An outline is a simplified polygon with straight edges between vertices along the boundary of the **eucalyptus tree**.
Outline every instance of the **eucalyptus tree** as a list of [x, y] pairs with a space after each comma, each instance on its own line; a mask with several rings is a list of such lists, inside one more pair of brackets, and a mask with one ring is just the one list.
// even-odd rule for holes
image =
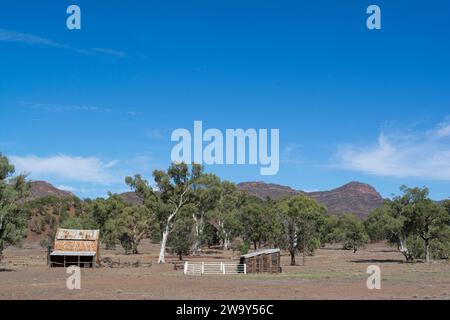
[[345, 214], [339, 218], [335, 230], [335, 234], [334, 239], [344, 243], [344, 249], [351, 250], [355, 253], [361, 248], [369, 242], [369, 237], [366, 231], [365, 227], [364, 222], [353, 214]]
[[166, 250], [168, 239], [170, 235], [172, 227], [176, 220], [179, 213], [186, 205], [194, 202], [194, 192], [193, 187], [203, 175], [203, 167], [196, 164], [189, 166], [184, 163], [173, 163], [167, 171], [163, 171], [157, 170], [152, 173], [156, 184], [157, 194], [145, 179], [138, 175], [133, 178], [127, 176], [126, 182], [144, 201], [145, 206], [155, 213], [161, 232], [161, 244], [159, 258], [158, 262], [161, 264], [165, 263]]
[[278, 207], [279, 217], [282, 228], [282, 244], [290, 253], [292, 266], [296, 266], [296, 256], [299, 251], [303, 254], [303, 265], [306, 265], [306, 256], [315, 252], [321, 245], [322, 229], [326, 222], [326, 208], [318, 203], [314, 200], [303, 195], [298, 195], [279, 202]]
[[431, 246], [434, 240], [438, 241], [441, 234], [447, 226], [449, 219], [447, 212], [444, 207], [436, 203], [429, 198], [429, 189], [425, 187], [423, 188], [412, 188], [402, 187], [403, 194], [403, 210], [414, 235], [416, 235], [422, 239], [424, 243], [425, 259], [427, 263], [431, 263]]
[[239, 219], [242, 225], [242, 234], [243, 240], [253, 245], [254, 250], [256, 250], [264, 245], [275, 245], [278, 241], [279, 226], [277, 222], [277, 216], [273, 213], [271, 205], [267, 202], [254, 197], [249, 197], [243, 207], [239, 211]]
[[[433, 248], [439, 247], [440, 242], [447, 242], [449, 232], [450, 216], [446, 208], [446, 203], [443, 205], [436, 203], [429, 198], [429, 189], [425, 187], [423, 188], [409, 188], [402, 185], [401, 190], [403, 194], [385, 202], [384, 207], [373, 211], [366, 222], [366, 227], [372, 240], [380, 240], [381, 237], [385, 237], [391, 244], [396, 245], [398, 249], [405, 257], [408, 262], [412, 262], [419, 258], [423, 258], [430, 263], [433, 253]], [[417, 246], [420, 241], [422, 249], [418, 251]]]
[[222, 243], [222, 248], [229, 251], [231, 242], [243, 232], [243, 226], [239, 218], [239, 214], [246, 202], [247, 198], [246, 194], [238, 190], [236, 185], [227, 181], [223, 181], [220, 185], [219, 199], [215, 208], [209, 212], [209, 220], [214, 223], [217, 229], [219, 238]]
[[195, 234], [194, 221], [191, 216], [196, 209], [194, 205], [189, 204], [182, 209], [172, 227], [171, 234], [169, 238], [168, 244], [170, 247], [172, 252], [177, 255], [180, 261], [182, 261], [184, 256], [190, 255], [193, 246], [197, 239]]
[[193, 198], [193, 208], [192, 213], [194, 233], [194, 238], [192, 250], [195, 254], [201, 250], [202, 243], [207, 239], [204, 239], [204, 233], [205, 225], [208, 213], [217, 208], [219, 204], [221, 188], [221, 182], [220, 178], [213, 174], [203, 174], [192, 184]]
[[19, 244], [25, 234], [27, 225], [27, 215], [24, 209], [24, 201], [27, 196], [29, 185], [24, 175], [20, 175], [13, 177], [15, 170], [14, 166], [9, 163], [8, 159], [0, 154], [0, 261], [4, 250], [7, 246]]
[[110, 221], [114, 227], [118, 239], [127, 254], [138, 254], [138, 247], [141, 241], [145, 238], [151, 236], [151, 233], [155, 231], [155, 217], [153, 212], [152, 212], [146, 207], [142, 205], [131, 205], [124, 208], [117, 217]]

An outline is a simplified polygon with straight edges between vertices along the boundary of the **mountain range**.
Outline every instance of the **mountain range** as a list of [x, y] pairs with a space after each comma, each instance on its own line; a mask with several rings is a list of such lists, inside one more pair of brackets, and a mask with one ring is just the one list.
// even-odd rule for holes
[[[374, 187], [364, 183], [358, 182], [351, 182], [338, 188], [329, 191], [307, 192], [299, 190], [295, 190], [290, 187], [276, 184], [270, 184], [263, 182], [244, 182], [237, 185], [239, 189], [247, 192], [251, 195], [264, 199], [270, 198], [275, 200], [292, 196], [299, 194], [303, 194], [316, 200], [327, 207], [329, 213], [335, 215], [341, 215], [347, 213], [352, 213], [362, 218], [366, 217], [371, 211], [382, 206], [384, 200]], [[59, 198], [72, 197], [75, 195], [71, 192], [58, 189], [49, 183], [44, 181], [33, 181], [31, 185], [30, 199], [35, 199], [50, 196], [54, 196]], [[125, 202], [136, 204], [142, 203], [142, 199], [133, 192], [121, 193], [121, 195]]]
[[31, 183], [31, 187], [29, 196], [29, 200], [33, 200], [46, 197], [49, 196], [53, 196], [59, 198], [72, 197], [75, 195], [74, 194], [68, 191], [61, 190], [55, 187], [51, 184], [47, 182], [43, 181], [34, 181], [32, 182]]
[[238, 185], [239, 188], [246, 191], [250, 194], [258, 197], [262, 199], [271, 198], [275, 200], [300, 194], [304, 194], [309, 197], [326, 206], [328, 210], [329, 214], [340, 215], [347, 213], [352, 213], [362, 218], [366, 216], [373, 210], [382, 206], [384, 201], [382, 197], [375, 188], [367, 184], [359, 182], [351, 182], [345, 185], [335, 189], [327, 191], [307, 192], [293, 189], [289, 187], [275, 184], [269, 184], [262, 182], [245, 182]]

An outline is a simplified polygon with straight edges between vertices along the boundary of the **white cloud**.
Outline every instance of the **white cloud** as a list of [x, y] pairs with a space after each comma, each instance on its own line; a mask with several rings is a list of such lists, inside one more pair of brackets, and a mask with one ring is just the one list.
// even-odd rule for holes
[[20, 104], [24, 106], [29, 108], [51, 112], [79, 112], [105, 114], [109, 113], [122, 115], [133, 116], [137, 116], [139, 113], [132, 111], [128, 111], [121, 109], [117, 109], [107, 108], [89, 105], [69, 105], [53, 103], [44, 103], [36, 102], [32, 103], [28, 102], [20, 102]]
[[120, 181], [110, 170], [119, 162], [113, 161], [106, 163], [95, 157], [77, 157], [65, 155], [59, 155], [47, 157], [40, 157], [33, 155], [24, 157], [14, 156], [9, 157], [11, 161], [16, 167], [16, 171], [29, 173], [32, 179], [45, 179], [52, 177], [64, 179], [69, 181], [84, 182], [103, 184], [107, 184], [118, 183]]
[[0, 29], [0, 41], [7, 42], [12, 42], [25, 44], [30, 45], [37, 45], [71, 50], [78, 53], [83, 54], [91, 55], [97, 53], [112, 56], [119, 58], [123, 58], [127, 57], [126, 53], [117, 50], [106, 48], [80, 49], [69, 46], [50, 39], [27, 33], [23, 33], [15, 31], [10, 30]]
[[164, 135], [161, 129], [155, 128], [157, 129], [147, 130], [145, 133], [146, 137], [150, 139], [156, 140], [160, 140], [165, 138], [168, 135]]
[[437, 131], [437, 135], [440, 137], [450, 137], [450, 124], [442, 124], [440, 128]]
[[287, 144], [284, 148], [281, 153], [281, 163], [284, 164], [295, 164], [293, 165], [303, 164], [304, 162], [302, 158], [299, 154], [300, 148], [300, 146], [296, 144]]
[[3, 29], [0, 29], [0, 41], [13, 42], [22, 43], [30, 45], [39, 45], [55, 47], [64, 48], [68, 48], [68, 46], [61, 44], [50, 39], [45, 38], [41, 37], [31, 34], [22, 33]]
[[59, 185], [55, 188], [57, 188], [64, 191], [72, 192], [72, 193], [77, 191], [77, 189], [73, 187], [64, 185]]
[[[62, 112], [83, 112], [102, 113], [106, 113], [111, 112], [111, 109], [103, 108], [94, 106], [82, 105], [64, 105], [60, 104], [40, 103], [34, 103], [30, 105], [33, 109], [38, 109], [47, 111]], [[24, 104], [27, 105], [29, 104]]]
[[114, 56], [120, 58], [126, 58], [127, 56], [124, 52], [112, 49], [104, 48], [94, 48], [93, 51], [97, 52]]
[[381, 176], [405, 178], [410, 177], [434, 180], [450, 181], [450, 142], [446, 137], [450, 136], [450, 127], [442, 125], [430, 131], [415, 134], [407, 133], [398, 133], [389, 135], [384, 133], [380, 134], [378, 140], [374, 145], [367, 147], [361, 147], [352, 145], [348, 145], [341, 147], [338, 153], [338, 157], [340, 166], [346, 169], [358, 171], [369, 174]]

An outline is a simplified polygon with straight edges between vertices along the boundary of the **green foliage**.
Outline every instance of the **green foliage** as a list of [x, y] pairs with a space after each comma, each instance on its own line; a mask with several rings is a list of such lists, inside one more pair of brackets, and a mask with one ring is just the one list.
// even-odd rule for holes
[[133, 205], [125, 203], [120, 195], [109, 193], [108, 199], [101, 199], [91, 200], [86, 203], [85, 213], [76, 220], [83, 220], [85, 226], [88, 225], [92, 228], [96, 228], [100, 229], [102, 236], [102, 242], [110, 249], [114, 248], [118, 240], [127, 254], [137, 254], [139, 244], [143, 238], [153, 236], [156, 228], [154, 214], [148, 207], [141, 205]]
[[240, 213], [247, 200], [246, 195], [238, 190], [236, 185], [224, 180], [217, 188], [218, 194], [218, 198], [214, 205], [207, 214], [206, 218], [217, 226], [217, 234], [222, 244], [223, 249], [228, 250], [233, 240], [243, 233], [244, 227], [240, 218]]
[[45, 218], [40, 217], [34, 220], [33, 220], [30, 226], [30, 230], [33, 232], [34, 232], [39, 235], [45, 232], [46, 223]]
[[91, 230], [97, 228], [96, 222], [92, 220], [90, 216], [84, 214], [80, 215], [69, 216], [66, 218], [62, 219], [60, 224], [60, 228], [67, 229]]
[[362, 247], [369, 242], [369, 237], [366, 232], [364, 224], [359, 218], [352, 214], [347, 214], [340, 217], [338, 221], [337, 225], [335, 229], [335, 240], [340, 242], [344, 242], [344, 249], [351, 250], [355, 253]]
[[138, 247], [142, 239], [151, 236], [152, 232], [156, 232], [155, 226], [155, 216], [149, 209], [141, 205], [128, 206], [119, 214], [117, 218], [113, 220], [118, 237], [126, 253], [138, 254]]
[[428, 263], [432, 258], [448, 256], [447, 249], [447, 237], [450, 220], [447, 201], [442, 206], [429, 199], [429, 192], [428, 188], [408, 188], [402, 185], [401, 190], [404, 195], [395, 197], [392, 201], [387, 201], [383, 208], [377, 210], [372, 213], [366, 223], [366, 227], [373, 242], [384, 238], [393, 244], [395, 244], [408, 261], [413, 261], [416, 259], [426, 259]]
[[191, 249], [195, 241], [195, 238], [193, 230], [194, 225], [194, 221], [191, 216], [190, 212], [183, 212], [174, 224], [172, 229], [170, 238], [168, 243], [172, 250], [172, 252], [178, 256], [180, 261], [183, 261], [183, 256], [187, 256], [191, 253]]
[[83, 203], [78, 197], [68, 197], [60, 198], [53, 196], [45, 196], [47, 197], [38, 198], [24, 203], [24, 208], [28, 220], [30, 220], [30, 226], [32, 231], [40, 235], [44, 234], [48, 237], [47, 241], [52, 242], [57, 228], [63, 226], [74, 226], [85, 225], [90, 227], [94, 226], [92, 222], [88, 221], [88, 217], [84, 217]]
[[8, 159], [0, 154], [0, 261], [4, 249], [10, 245], [18, 245], [25, 235], [27, 223], [27, 214], [24, 208], [23, 201], [26, 197], [29, 189], [29, 185], [23, 175], [12, 177], [15, 168], [9, 163]]
[[366, 230], [371, 242], [375, 243], [383, 240], [387, 240], [392, 243], [397, 243], [398, 239], [398, 234], [400, 234], [403, 225], [403, 221], [393, 216], [390, 203], [386, 201], [386, 203], [383, 207], [376, 209], [372, 212], [369, 215], [365, 222], [364, 222]]
[[[214, 222], [207, 219], [206, 217], [206, 223], [204, 223], [201, 240], [202, 245], [207, 247], [210, 248], [213, 246], [219, 245], [221, 243], [221, 239], [219, 238], [217, 230], [213, 224], [214, 224]], [[197, 240], [198, 239], [196, 235], [196, 242]], [[192, 248], [195, 248], [195, 244], [194, 247]]]
[[447, 260], [450, 259], [450, 227], [448, 226], [447, 226], [441, 230], [439, 237], [432, 242], [431, 247], [431, 251], [433, 259], [443, 259]]
[[9, 163], [9, 160], [4, 156], [0, 153], [0, 181], [5, 182], [15, 171], [15, 169], [13, 165]]
[[[431, 262], [432, 254], [431, 250], [433, 242], [439, 241], [439, 237], [445, 232], [445, 228], [449, 222], [449, 217], [445, 208], [437, 204], [428, 198], [429, 192], [428, 188], [412, 188], [402, 187], [403, 196], [396, 199], [396, 201], [400, 201], [401, 205], [402, 213], [405, 218], [404, 226], [408, 233], [408, 236], [411, 236], [415, 238], [419, 237], [422, 239], [425, 252], [425, 258], [427, 262]], [[419, 257], [419, 254], [414, 254], [415, 258]]]
[[446, 211], [449, 217], [450, 215], [450, 200], [445, 200], [444, 202], [443, 200], [442, 206]]
[[192, 203], [194, 209], [192, 213], [192, 217], [194, 221], [194, 233], [195, 239], [193, 247], [193, 252], [197, 252], [201, 250], [201, 246], [206, 243], [210, 243], [212, 239], [208, 239], [205, 233], [206, 223], [205, 219], [208, 219], [209, 212], [218, 207], [221, 195], [221, 187], [222, 187], [220, 179], [216, 175], [210, 174], [202, 174], [192, 185], [193, 192]]
[[159, 192], [158, 197], [145, 179], [138, 175], [134, 177], [126, 177], [126, 183], [140, 196], [144, 199], [144, 204], [150, 211], [155, 212], [161, 231], [161, 248], [160, 252], [159, 263], [165, 263], [165, 254], [167, 242], [178, 217], [181, 211], [188, 205], [194, 205], [196, 202], [196, 192], [195, 188], [203, 176], [203, 167], [199, 165], [195, 164], [190, 167], [184, 163], [173, 163], [166, 172], [158, 170], [153, 172], [154, 181]]
[[102, 242], [109, 248], [114, 248], [119, 238], [119, 234], [116, 221], [118, 217], [125, 209], [128, 206], [119, 195], [109, 193], [107, 199], [101, 199], [101, 198], [89, 201], [86, 205], [85, 213], [93, 223], [93, 227], [100, 230], [102, 237]]
[[299, 195], [278, 201], [267, 199], [265, 201], [242, 192], [231, 182], [221, 181], [217, 176], [203, 173], [202, 166], [173, 163], [166, 171], [153, 171], [155, 189], [139, 175], [126, 178], [126, 183], [143, 199], [144, 205], [133, 205], [125, 203], [120, 195], [110, 194], [108, 198], [82, 201], [78, 197], [58, 198], [50, 196], [27, 202], [25, 200], [29, 186], [24, 176], [13, 177], [14, 167], [0, 154], [0, 255], [6, 246], [19, 244], [25, 233], [28, 218], [33, 232], [47, 235], [48, 239], [42, 241], [42, 245], [48, 245], [52, 240], [57, 227], [72, 229], [100, 229], [103, 243], [112, 248], [118, 241], [127, 253], [137, 254], [139, 244], [145, 237], [161, 242], [160, 262], [165, 262], [166, 244], [181, 258], [198, 250], [204, 245], [221, 245], [225, 250], [230, 248], [244, 254], [262, 247], [282, 247], [291, 253], [291, 262], [294, 266], [297, 253], [303, 253], [304, 263], [307, 255], [313, 255], [316, 250], [327, 243], [338, 241], [344, 242], [345, 248], [357, 251], [369, 241], [375, 242], [385, 240], [396, 246], [409, 262], [415, 259], [448, 259], [450, 255], [450, 199], [439, 204], [429, 200], [427, 188], [401, 188], [402, 195], [386, 201], [384, 206], [373, 211], [364, 222], [353, 215], [345, 215], [339, 218], [326, 215], [326, 208], [304, 195]]
[[337, 240], [335, 240], [335, 235], [334, 230], [336, 229], [338, 222], [338, 217], [334, 215], [326, 215], [324, 218], [324, 222], [321, 226], [320, 231], [320, 240], [321, 246], [324, 246], [329, 243], [333, 243]]
[[263, 243], [268, 245], [276, 243], [279, 237], [277, 234], [280, 230], [278, 222], [270, 207], [263, 202], [254, 201], [250, 200], [241, 210], [239, 220], [241, 221], [243, 228], [243, 234], [242, 234], [244, 241], [247, 241], [252, 244], [255, 250], [262, 247]]
[[291, 266], [296, 264], [295, 256], [299, 252], [303, 253], [303, 264], [306, 264], [306, 255], [312, 255], [321, 245], [321, 240], [323, 237], [323, 231], [327, 221], [326, 213], [326, 209], [314, 200], [309, 198], [304, 195], [299, 195], [282, 201], [278, 204], [279, 220], [281, 224], [281, 245], [290, 252], [291, 258]]
[[249, 253], [250, 249], [250, 243], [246, 241], [244, 241], [241, 246], [240, 249], [240, 251], [241, 255], [245, 255]]

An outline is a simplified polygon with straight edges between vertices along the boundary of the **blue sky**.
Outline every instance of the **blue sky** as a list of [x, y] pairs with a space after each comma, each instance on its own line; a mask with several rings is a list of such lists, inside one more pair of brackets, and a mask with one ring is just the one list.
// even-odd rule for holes
[[[43, 179], [83, 197], [104, 196], [107, 191], [120, 192], [128, 190], [123, 181], [126, 175], [140, 173], [150, 179], [152, 170], [165, 168], [170, 164], [171, 132], [178, 128], [192, 129], [194, 120], [202, 120], [205, 128], [280, 128], [281, 168], [276, 176], [262, 177], [257, 166], [212, 166], [205, 169], [235, 182], [258, 180], [283, 184], [307, 191], [331, 189], [353, 180], [370, 183], [385, 196], [397, 193], [400, 185], [430, 186], [433, 198], [442, 199], [450, 196], [450, 3], [446, 1], [256, 1], [103, 1], [1, 0], [0, 9], [0, 151], [10, 157], [19, 171], [29, 172], [31, 179]], [[366, 27], [366, 7], [371, 4], [379, 5], [382, 12], [382, 31], [369, 31]], [[79, 4], [82, 14], [82, 30], [69, 31], [66, 27], [66, 8], [71, 4]]]

